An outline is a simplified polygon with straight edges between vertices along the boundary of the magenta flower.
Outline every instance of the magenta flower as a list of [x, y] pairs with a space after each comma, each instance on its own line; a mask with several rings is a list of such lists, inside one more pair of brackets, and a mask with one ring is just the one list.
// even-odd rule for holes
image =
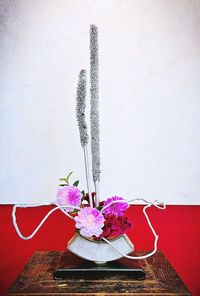
[[[56, 204], [60, 205], [61, 206], [69, 205], [70, 206], [79, 207], [81, 200], [82, 195], [80, 191], [81, 190], [74, 186], [64, 186], [58, 188], [56, 198], [57, 196]], [[67, 208], [66, 206], [65, 210], [68, 212], [71, 212], [75, 209], [71, 208]]]
[[109, 204], [113, 201], [123, 200], [120, 202], [114, 203], [109, 206], [103, 210], [103, 214], [108, 215], [117, 216], [115, 217], [122, 216], [123, 216], [125, 211], [129, 206], [127, 202], [122, 198], [116, 196], [109, 198], [105, 201], [104, 202], [103, 207], [104, 207]]
[[125, 233], [131, 226], [131, 223], [129, 222], [127, 217], [123, 217], [119, 216], [119, 217], [108, 215], [110, 216], [105, 216], [105, 220], [103, 229], [103, 233], [100, 236], [100, 238], [104, 237], [110, 239], [111, 239]]
[[83, 208], [78, 212], [78, 216], [77, 216], [73, 219], [76, 221], [76, 225], [75, 225], [77, 229], [80, 229], [80, 233], [82, 236], [89, 237], [93, 236], [99, 237], [102, 232], [103, 232], [102, 227], [104, 226], [104, 222], [105, 220], [101, 212], [96, 209], [97, 208], [86, 207], [84, 208]]

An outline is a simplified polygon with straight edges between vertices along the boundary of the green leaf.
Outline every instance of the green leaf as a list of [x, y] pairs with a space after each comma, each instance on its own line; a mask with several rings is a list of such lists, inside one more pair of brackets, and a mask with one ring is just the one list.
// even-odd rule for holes
[[73, 175], [73, 172], [70, 172], [67, 176], [66, 178], [60, 178], [59, 181], [64, 181], [68, 184], [66, 185], [69, 185], [69, 179], [72, 173]]
[[78, 180], [74, 182], [73, 185], [73, 186], [78, 187], [79, 183], [79, 180]]
[[83, 189], [81, 192], [82, 195], [81, 202], [83, 202], [85, 198], [85, 191]]
[[66, 181], [69, 185], [69, 180], [70, 176], [74, 173], [72, 172], [70, 172], [67, 177], [66, 180]]
[[59, 184], [59, 186], [69, 186], [66, 184]]
[[60, 178], [59, 181], [63, 181], [67, 182], [67, 179], [65, 178]]

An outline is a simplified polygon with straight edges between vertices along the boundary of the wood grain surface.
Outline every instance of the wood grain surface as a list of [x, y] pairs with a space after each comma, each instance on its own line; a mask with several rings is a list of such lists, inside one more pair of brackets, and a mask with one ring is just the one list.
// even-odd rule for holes
[[[53, 278], [53, 274], [56, 269], [62, 267], [72, 267], [81, 264], [85, 261], [75, 256], [69, 252], [52, 251], [50, 252], [36, 252], [29, 261], [16, 281], [7, 293], [8, 296], [31, 295], [38, 295], [42, 296], [47, 295], [83, 295], [98, 296], [137, 295], [178, 295], [187, 296], [191, 295], [190, 293], [178, 275], [172, 267], [163, 253], [158, 251], [154, 256], [144, 260], [130, 260], [123, 258], [118, 261], [132, 267], [142, 267], [146, 274], [146, 279], [141, 281], [134, 280], [122, 273], [116, 276], [108, 275], [100, 278], [84, 276], [78, 279], [71, 278], [63, 280], [56, 280]], [[145, 254], [142, 252], [137, 252], [136, 255], [140, 255]]]

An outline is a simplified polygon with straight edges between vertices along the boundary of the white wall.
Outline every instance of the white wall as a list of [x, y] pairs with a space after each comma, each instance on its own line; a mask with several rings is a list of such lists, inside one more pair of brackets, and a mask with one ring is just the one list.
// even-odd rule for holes
[[54, 200], [58, 177], [64, 176], [70, 171], [74, 171], [75, 179], [80, 178], [82, 189], [85, 185], [83, 159], [75, 115], [75, 101], [78, 72], [82, 67], [89, 71], [89, 24], [98, 24], [100, 37], [100, 95], [102, 179], [101, 184], [102, 199], [115, 194], [129, 199], [136, 197], [164, 200], [170, 204], [199, 204], [200, 198], [200, 80], [200, 1], [178, 0], [18, 0], [8, 1], [0, 0], [1, 15], [0, 36], [0, 114], [0, 203], [24, 202], [33, 203]]

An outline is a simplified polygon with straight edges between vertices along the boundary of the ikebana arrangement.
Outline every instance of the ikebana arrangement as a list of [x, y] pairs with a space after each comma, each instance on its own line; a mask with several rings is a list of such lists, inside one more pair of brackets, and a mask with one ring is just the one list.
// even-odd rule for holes
[[[94, 187], [94, 193], [91, 189], [90, 172], [88, 148], [89, 137], [85, 114], [86, 106], [86, 71], [82, 69], [79, 74], [76, 102], [76, 114], [80, 136], [80, 142], [83, 149], [85, 167], [85, 171], [87, 187], [87, 193], [78, 188], [79, 181], [75, 181], [73, 185], [68, 184], [71, 173], [65, 178], [61, 178], [60, 181], [64, 181], [58, 189], [56, 203], [57, 206], [63, 206], [63, 212], [70, 214], [71, 218], [75, 220], [75, 225], [76, 231], [80, 236], [75, 236], [67, 246], [74, 253], [85, 258], [102, 262], [108, 257], [108, 250], [105, 255], [104, 246], [108, 247], [106, 243], [95, 246], [95, 254], [91, 254], [90, 250], [91, 244], [87, 241], [94, 242], [102, 242], [102, 239], [115, 239], [126, 232], [132, 226], [128, 219], [124, 214], [129, 205], [123, 198], [115, 196], [108, 198], [104, 201], [100, 201], [99, 191], [100, 175], [100, 150], [99, 127], [99, 100], [98, 77], [99, 64], [98, 61], [98, 30], [95, 25], [91, 25], [90, 30], [90, 116], [91, 144], [92, 166], [92, 172]], [[133, 251], [133, 246], [125, 235], [122, 240], [126, 241], [125, 246], [128, 252]], [[122, 257], [114, 249], [115, 258]], [[113, 261], [113, 248], [111, 248], [112, 252], [111, 258]], [[82, 247], [85, 245], [86, 249]], [[79, 247], [81, 243], [81, 249]], [[88, 246], [88, 251], [86, 246]]]
[[[125, 233], [132, 226], [125, 213], [126, 209], [128, 208], [130, 203], [121, 197], [115, 196], [110, 197], [100, 202], [99, 186], [100, 182], [100, 155], [99, 122], [99, 91], [98, 86], [99, 82], [98, 75], [99, 68], [98, 57], [98, 30], [95, 25], [91, 25], [90, 28], [90, 120], [91, 142], [92, 168], [92, 172], [94, 187], [94, 193], [91, 189], [88, 149], [88, 144], [89, 138], [85, 112], [86, 108], [86, 71], [82, 69], [79, 74], [76, 102], [76, 114], [80, 136], [80, 141], [84, 154], [85, 171], [87, 187], [87, 194], [78, 188], [79, 181], [74, 182], [72, 186], [68, 183], [71, 173], [65, 178], [59, 180], [66, 182], [62, 184], [60, 189], [58, 187], [56, 205], [66, 207], [62, 210], [69, 215], [71, 212], [71, 218], [75, 220], [76, 236], [68, 243], [68, 249], [77, 255], [96, 262], [103, 262], [113, 260], [125, 256], [134, 250], [133, 245]], [[150, 226], [152, 226], [144, 209], [144, 213]], [[91, 249], [91, 243], [96, 243], [101, 241], [101, 244], [95, 244]], [[154, 232], [156, 240], [157, 235]], [[160, 205], [156, 204], [157, 208]], [[69, 204], [71, 208], [67, 207]]]
[[[88, 150], [89, 137], [85, 111], [86, 109], [86, 71], [82, 69], [79, 74], [76, 101], [76, 115], [78, 123], [80, 138], [80, 142], [83, 149], [87, 191], [78, 189], [79, 181], [71, 183], [70, 180], [72, 172], [65, 178], [58, 179], [62, 182], [57, 190], [56, 199], [54, 203], [56, 207], [49, 211], [49, 212], [30, 236], [23, 236], [18, 227], [16, 219], [16, 211], [17, 207], [39, 206], [42, 204], [32, 205], [14, 205], [12, 214], [13, 223], [18, 234], [23, 240], [31, 239], [36, 233], [49, 216], [49, 215], [59, 208], [68, 218], [75, 220], [76, 235], [68, 242], [68, 249], [78, 256], [94, 262], [101, 263], [118, 259], [124, 257], [131, 259], [141, 259], [146, 258], [154, 254], [157, 249], [158, 236], [153, 227], [147, 214], [146, 210], [153, 205], [160, 209], [165, 209], [165, 205], [157, 201], [153, 202], [149, 202], [143, 199], [136, 198], [130, 201], [128, 201], [121, 197], [115, 196], [100, 199], [100, 192], [99, 188], [100, 180], [100, 148], [99, 125], [99, 85], [98, 74], [99, 70], [98, 53], [98, 28], [94, 25], [90, 25], [90, 120], [91, 142], [92, 170], [93, 186], [90, 179], [90, 162]], [[129, 255], [135, 249], [125, 232], [131, 228], [131, 224], [125, 213], [129, 206], [138, 200], [145, 202], [143, 212], [155, 239], [154, 242], [154, 250], [148, 254], [144, 256], [137, 257]]]

